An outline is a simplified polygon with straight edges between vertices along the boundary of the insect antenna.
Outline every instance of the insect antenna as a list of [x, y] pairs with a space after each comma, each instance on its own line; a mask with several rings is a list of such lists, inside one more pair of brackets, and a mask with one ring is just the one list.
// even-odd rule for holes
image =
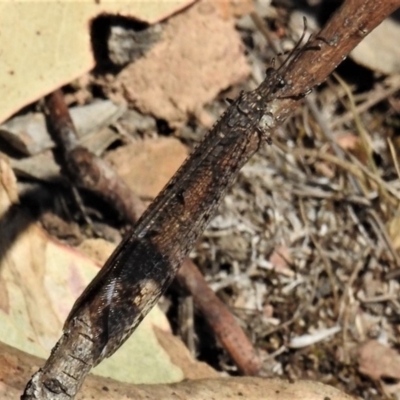
[[289, 66], [292, 62], [296, 60], [301, 53], [301, 49], [300, 47], [305, 37], [307, 30], [307, 21], [306, 17], [303, 16], [303, 25], [304, 25], [302, 34], [300, 38], [297, 42], [293, 49], [290, 52], [288, 56], [283, 62], [277, 69], [276, 71], [279, 73], [282, 71], [285, 66]]

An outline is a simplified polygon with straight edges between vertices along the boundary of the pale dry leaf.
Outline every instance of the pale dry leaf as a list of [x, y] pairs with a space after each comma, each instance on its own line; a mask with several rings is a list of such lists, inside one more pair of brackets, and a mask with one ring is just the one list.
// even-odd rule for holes
[[[400, 72], [400, 48], [398, 45], [398, 39], [400, 35], [400, 26], [397, 19], [393, 18], [387, 18], [378, 26], [362, 40], [358, 46], [351, 52], [350, 56], [358, 63], [374, 71], [386, 74], [394, 74]], [[398, 11], [396, 15], [400, 15]]]
[[235, 29], [233, 20], [223, 20], [212, 1], [200, 1], [185, 12], [170, 19], [166, 24], [161, 40], [141, 58], [128, 66], [119, 74], [111, 87], [105, 87], [110, 97], [123, 95], [133, 107], [138, 108], [143, 114], [151, 114], [160, 119], [164, 119], [173, 127], [179, 127], [189, 117], [195, 116], [200, 113], [203, 106], [214, 99], [217, 94], [222, 90], [245, 79], [250, 72], [244, 53], [244, 48], [239, 35]]
[[326, 399], [333, 400], [355, 400], [350, 396], [345, 394], [337, 389], [318, 382], [304, 381], [300, 381], [290, 382], [286, 380], [257, 378], [251, 377], [234, 377], [232, 378], [206, 379], [187, 381], [173, 385], [138, 387], [135, 396], [129, 397], [136, 400], [153, 399], [174, 400], [178, 398], [181, 400], [208, 400], [212, 399], [249, 400], [322, 400]]
[[[2, 138], [10, 145], [25, 155], [35, 155], [56, 146], [48, 130], [44, 113], [28, 113], [21, 116], [17, 116], [11, 119], [0, 126], [0, 138]], [[122, 105], [117, 105], [107, 100], [95, 102], [84, 106], [73, 107], [69, 109], [80, 143], [96, 154], [96, 149], [100, 146], [95, 143], [100, 141], [98, 135], [106, 127], [112, 124], [125, 112], [126, 108]]]
[[0, 123], [22, 107], [80, 76], [94, 67], [94, 59], [91, 47], [90, 31], [91, 21], [101, 14], [115, 14], [154, 24], [190, 4], [195, 0], [160, 0], [156, 2], [151, 1], [133, 0], [128, 2], [83, 0], [77, 3], [66, 0], [57, 2], [0, 2], [0, 50], [2, 65], [0, 76], [0, 88], [2, 93], [7, 93], [0, 100]]
[[10, 163], [13, 169], [19, 177], [21, 176], [38, 179], [45, 181], [47, 180], [52, 181], [56, 177], [60, 177], [60, 166], [55, 162], [54, 157], [52, 150], [47, 150], [34, 156], [23, 158], [10, 158]]
[[360, 137], [352, 133], [347, 133], [336, 137], [335, 141], [342, 149], [347, 150], [353, 150], [357, 148], [360, 144]]
[[283, 245], [273, 250], [269, 260], [273, 266], [274, 271], [275, 271], [279, 274], [281, 274], [292, 277], [296, 274], [294, 272], [290, 267], [291, 262], [292, 262], [290, 253], [288, 247]]
[[[395, 74], [400, 72], [400, 49], [398, 45], [398, 38], [400, 34], [399, 16], [400, 12], [396, 11], [392, 17], [386, 19], [371, 32], [364, 32], [368, 34], [350, 54], [350, 57], [357, 63], [376, 72], [387, 74]], [[291, 25], [300, 36], [303, 29], [303, 17], [306, 16], [309, 29], [313, 32], [318, 32], [321, 27], [318, 23], [315, 14], [309, 13], [305, 15], [305, 12], [302, 10], [293, 12], [290, 17]], [[343, 22], [345, 29], [348, 22], [346, 18]], [[320, 5], [321, 11], [325, 5]]]
[[4, 188], [0, 193], [0, 218], [2, 214], [1, 210], [3, 210], [13, 204], [18, 203], [18, 197], [17, 184], [16, 178], [14, 174], [9, 167], [9, 162], [5, 155], [0, 154], [0, 187]]
[[233, 17], [240, 17], [249, 14], [254, 11], [255, 5], [253, 0], [217, 0], [213, 2], [219, 10], [221, 14], [224, 19], [229, 19]]
[[187, 148], [179, 140], [169, 137], [162, 137], [155, 139], [149, 139], [135, 142], [126, 146], [121, 147], [108, 153], [105, 158], [112, 166], [133, 192], [142, 197], [147, 198], [151, 198], [156, 196], [184, 161], [188, 153]]
[[400, 354], [395, 350], [382, 344], [375, 340], [370, 340], [363, 344], [358, 350], [358, 355], [359, 371], [364, 374], [375, 380], [378, 380], [384, 377], [393, 379], [400, 380]]

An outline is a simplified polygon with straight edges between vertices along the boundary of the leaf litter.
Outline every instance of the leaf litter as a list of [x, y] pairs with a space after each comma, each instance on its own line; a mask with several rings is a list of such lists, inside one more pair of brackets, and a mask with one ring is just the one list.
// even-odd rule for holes
[[[294, 116], [274, 134], [272, 147], [266, 144], [243, 169], [191, 256], [201, 268], [211, 286], [237, 317], [264, 359], [264, 375], [318, 380], [365, 399], [376, 399], [392, 395], [399, 397], [399, 281], [399, 228], [400, 172], [398, 162], [399, 141], [398, 136], [400, 82], [397, 75], [377, 76], [349, 61], [320, 88], [307, 98]], [[179, 71], [179, 65], [165, 63], [165, 54], [173, 58], [173, 47], [179, 47], [179, 36], [172, 30], [168, 39], [160, 44], [168, 49], [154, 49], [116, 75], [91, 76], [87, 82], [100, 86], [107, 97], [123, 100], [150, 115], [158, 125], [158, 136], [166, 135], [159, 125], [161, 119], [166, 125], [168, 135], [172, 132], [191, 148], [210, 119], [216, 119], [224, 108], [223, 97], [238, 95], [240, 89], [252, 89], [261, 82], [267, 61], [273, 56], [264, 36], [247, 14], [235, 22], [243, 43], [236, 40], [224, 21], [217, 24], [228, 48], [234, 43], [234, 51], [214, 64], [207, 62], [210, 57], [190, 58], [205, 43], [198, 44], [195, 52], [186, 56], [194, 65], [185, 64], [187, 81], [194, 81], [185, 95], [173, 81], [170, 88], [162, 83]], [[194, 316], [195, 347], [201, 359], [209, 361], [217, 369], [236, 374], [235, 368], [217, 344], [208, 344], [201, 317]], [[284, 9], [264, 8], [258, 14], [276, 39], [285, 30], [284, 19], [290, 17]], [[121, 137], [121, 143], [130, 145], [147, 138], [148, 133], [130, 134], [123, 128], [125, 115], [113, 126]], [[183, 19], [187, 30], [190, 25], [189, 13], [200, 12], [194, 7], [175, 17]], [[225, 67], [228, 59], [231, 64], [236, 56], [242, 57], [245, 46], [249, 69], [243, 61]], [[153, 87], [162, 89], [161, 98], [145, 88], [149, 78]], [[127, 145], [108, 152], [108, 158], [115, 152], [131, 154]], [[212, 81], [198, 79], [198, 69], [206, 68], [202, 78], [212, 76]], [[140, 77], [149, 72], [151, 77], [137, 80], [131, 72], [136, 70]], [[208, 23], [203, 33], [208, 32], [214, 20], [207, 13]], [[360, 82], [358, 74], [367, 76], [367, 84]], [[169, 293], [166, 297], [176, 302], [176, 295]], [[206, 40], [199, 32], [196, 40]], [[248, 81], [238, 84], [249, 74]], [[224, 90], [212, 103], [206, 104]], [[168, 154], [158, 156], [168, 160]], [[142, 170], [144, 179], [148, 171]]]
[[[246, 165], [192, 255], [205, 272], [211, 285], [241, 320], [258, 349], [264, 354], [267, 375], [281, 374], [293, 378], [312, 378], [368, 399], [380, 398], [384, 395], [398, 395], [398, 370], [385, 368], [391, 355], [393, 365], [397, 365], [399, 294], [398, 269], [399, 257], [396, 251], [398, 240], [399, 175], [396, 130], [392, 123], [398, 120], [398, 110], [391, 107], [400, 90], [398, 78], [394, 76], [370, 80], [368, 89], [363, 92], [356, 78], [352, 87], [339, 77], [331, 77], [326, 84], [306, 100], [302, 108], [274, 136], [272, 146], [265, 145]], [[257, 44], [246, 48], [252, 67], [250, 86], [259, 81], [260, 71], [266, 66], [260, 54], [267, 44], [245, 16], [239, 24], [248, 25], [241, 32], [245, 43]], [[367, 340], [382, 340], [387, 349], [394, 349], [383, 359], [376, 357], [367, 369], [355, 350]], [[352, 78], [345, 65], [337, 72]], [[222, 354], [221, 362], [232, 368]], [[363, 347], [364, 358], [370, 348]], [[354, 68], [349, 62], [347, 68]]]

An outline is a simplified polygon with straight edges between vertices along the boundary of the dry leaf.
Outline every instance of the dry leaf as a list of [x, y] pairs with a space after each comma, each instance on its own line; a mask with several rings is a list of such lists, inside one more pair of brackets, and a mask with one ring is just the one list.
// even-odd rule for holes
[[204, 105], [213, 100], [220, 91], [245, 79], [249, 73], [250, 69], [245, 58], [243, 45], [232, 20], [224, 21], [211, 1], [203, 1], [196, 4], [185, 12], [170, 19], [167, 23], [163, 32], [163, 38], [144, 56], [124, 69], [117, 77], [115, 82], [109, 90], [108, 96], [113, 97], [117, 93], [123, 93], [123, 97], [128, 100], [133, 107], [138, 108], [143, 114], [150, 114], [169, 122], [171, 126], [177, 127], [190, 116], [198, 114]]
[[290, 263], [292, 262], [291, 257], [289, 250], [286, 246], [283, 245], [273, 250], [269, 260], [273, 266], [274, 272], [275, 270], [278, 274], [282, 274], [284, 275], [293, 277], [295, 275], [294, 271], [290, 267]]
[[372, 70], [386, 74], [400, 73], [400, 48], [398, 45], [398, 39], [400, 35], [400, 27], [398, 21], [394, 18], [389, 18], [385, 20], [370, 33], [351, 53], [351, 57], [358, 63]]
[[133, 192], [142, 197], [148, 198], [156, 196], [180, 166], [187, 156], [187, 149], [178, 139], [161, 137], [157, 139], [152, 139], [135, 142], [127, 146], [121, 147], [107, 154], [105, 158], [112, 166]]
[[348, 133], [339, 136], [335, 138], [336, 143], [343, 149], [346, 150], [353, 150], [360, 146], [360, 137], [352, 133]]
[[[42, 113], [29, 113], [24, 115], [15, 117], [0, 126], [0, 137], [13, 147], [25, 155], [33, 155], [41, 153], [46, 150], [54, 147], [55, 143], [49, 133], [44, 114]], [[126, 108], [121, 105], [115, 105], [111, 101], [106, 100], [95, 102], [89, 105], [74, 107], [70, 108], [70, 114], [78, 135], [80, 143], [96, 154], [99, 154], [96, 151], [101, 143], [103, 142], [99, 136], [105, 128], [113, 123], [125, 112]]]
[[101, 14], [116, 14], [151, 23], [156, 22], [172, 14], [193, 2], [193, 0], [166, 0], [150, 1], [134, 0], [127, 2], [109, 1], [105, 0], [99, 1], [82, 0], [78, 3], [65, 0], [57, 2], [0, 2], [0, 35], [3, 39], [0, 43], [0, 52], [2, 60], [2, 66], [0, 76], [0, 88], [2, 93], [8, 93], [0, 98], [0, 123], [25, 105], [41, 97], [55, 89], [73, 80], [94, 67], [93, 53], [91, 49], [90, 32], [91, 21]]
[[375, 340], [370, 340], [362, 345], [358, 350], [359, 366], [359, 371], [364, 374], [375, 380], [379, 380], [383, 377], [400, 380], [400, 354], [395, 350], [383, 345]]
[[219, 10], [221, 14], [224, 19], [228, 19], [233, 17], [239, 17], [244, 15], [249, 14], [254, 11], [254, 3], [256, 3], [252, 0], [214, 0], [214, 3]]

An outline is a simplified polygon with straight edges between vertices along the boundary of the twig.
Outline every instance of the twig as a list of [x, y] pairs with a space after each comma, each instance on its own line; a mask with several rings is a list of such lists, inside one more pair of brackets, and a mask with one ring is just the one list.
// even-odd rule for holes
[[392, 140], [391, 138], [388, 138], [387, 141], [390, 152], [392, 159], [397, 175], [398, 178], [400, 178], [400, 169], [398, 160], [398, 156]]
[[220, 299], [215, 294], [209, 286], [198, 269], [189, 258], [186, 258], [183, 263], [177, 275], [178, 281], [189, 290], [193, 297], [197, 309], [206, 317], [207, 321], [221, 344], [227, 351], [240, 370], [244, 372], [248, 375], [255, 375], [259, 373], [261, 366], [261, 361], [257, 355], [251, 343], [243, 331], [239, 326], [235, 318]]
[[122, 216], [135, 221], [143, 212], [145, 208], [140, 200], [119, 177], [108, 163], [93, 154], [87, 149], [78, 145], [77, 138], [78, 137], [67, 107], [61, 90], [57, 90], [48, 96], [46, 100], [49, 113], [49, 124], [51, 127], [52, 134], [58, 146], [62, 151], [60, 162], [61, 162], [63, 171], [73, 183], [82, 188], [93, 191], [109, 203], [113, 204], [115, 208]]

